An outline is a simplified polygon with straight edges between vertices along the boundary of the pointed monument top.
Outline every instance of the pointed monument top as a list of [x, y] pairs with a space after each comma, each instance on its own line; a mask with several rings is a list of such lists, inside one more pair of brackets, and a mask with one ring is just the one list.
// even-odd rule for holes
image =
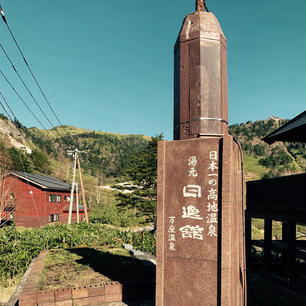
[[221, 27], [218, 20], [214, 14], [210, 12], [201, 11], [197, 11], [188, 15], [187, 15], [180, 33], [180, 38], [182, 41], [189, 40], [200, 37], [209, 33], [213, 35], [221, 35], [225, 38]]
[[196, 0], [196, 11], [204, 11], [204, 4], [202, 0]]
[[226, 40], [216, 16], [212, 13], [200, 9], [200, 4], [206, 5], [203, 1], [197, 0], [199, 10], [187, 15], [185, 19], [174, 48], [175, 54], [175, 75], [174, 106], [174, 140], [181, 140], [202, 137], [210, 137], [214, 135], [227, 135], [228, 131], [228, 106], [227, 93]]
[[205, 2], [207, 1], [205, 0], [196, 0], [196, 11], [205, 11], [205, 8], [208, 13], [209, 11], [207, 7]]

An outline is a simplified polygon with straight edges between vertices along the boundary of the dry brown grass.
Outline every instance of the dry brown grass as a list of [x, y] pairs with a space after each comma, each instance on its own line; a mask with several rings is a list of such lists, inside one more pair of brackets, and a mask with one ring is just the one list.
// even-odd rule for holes
[[120, 248], [107, 246], [102, 248], [81, 248], [61, 250], [51, 250], [45, 260], [45, 265], [38, 288], [42, 290], [49, 289], [54, 289], [64, 287], [73, 287], [99, 284], [111, 281], [123, 281], [127, 279], [133, 279], [138, 280], [151, 278], [155, 276], [155, 272], [149, 269], [144, 269], [138, 260], [131, 257], [127, 250]]
[[0, 284], [0, 306], [1, 304], [5, 305], [8, 301], [16, 288], [19, 281], [19, 279], [15, 279], [11, 280], [6, 283], [4, 283]]

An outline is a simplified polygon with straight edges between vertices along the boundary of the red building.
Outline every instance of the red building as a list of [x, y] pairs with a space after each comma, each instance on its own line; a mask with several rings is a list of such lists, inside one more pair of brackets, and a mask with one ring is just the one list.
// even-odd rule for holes
[[[4, 187], [3, 189], [6, 193], [7, 200], [10, 204], [6, 209], [6, 217], [10, 217], [16, 225], [30, 227], [39, 227], [54, 222], [67, 223], [68, 218], [71, 189], [71, 185], [62, 180], [53, 177], [35, 174], [30, 174], [18, 171], [12, 172], [4, 178], [2, 184]], [[75, 195], [72, 214], [72, 222], [77, 222], [77, 217], [76, 212]], [[79, 219], [81, 222], [84, 218], [84, 211], [83, 206], [79, 205]]]

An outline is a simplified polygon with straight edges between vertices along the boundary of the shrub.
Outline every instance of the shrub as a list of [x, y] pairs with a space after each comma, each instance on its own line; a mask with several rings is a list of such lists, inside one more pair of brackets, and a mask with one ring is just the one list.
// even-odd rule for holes
[[97, 246], [112, 245], [119, 246], [123, 243], [131, 243], [137, 249], [155, 254], [155, 234], [148, 232], [133, 233], [128, 231], [126, 232], [99, 224], [92, 224], [80, 223], [69, 225], [63, 224], [49, 225], [39, 228], [25, 230], [24, 232], [19, 233], [15, 226], [9, 226], [0, 229], [0, 280], [3, 282], [16, 276], [20, 276], [24, 273], [34, 257], [36, 257], [43, 249], [64, 248], [71, 248], [83, 246], [93, 247]]

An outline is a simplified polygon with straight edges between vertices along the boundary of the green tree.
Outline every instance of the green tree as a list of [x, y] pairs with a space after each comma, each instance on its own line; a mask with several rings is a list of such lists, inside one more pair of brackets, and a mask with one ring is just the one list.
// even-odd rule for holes
[[143, 186], [141, 187], [147, 190], [152, 189], [156, 190], [157, 178], [157, 147], [158, 141], [162, 140], [163, 136], [161, 135], [152, 138], [147, 145], [143, 151], [133, 157], [132, 161], [126, 169], [126, 173], [133, 181], [137, 185]]
[[129, 194], [125, 194], [119, 193], [117, 197], [119, 201], [118, 206], [124, 209], [129, 208], [134, 210], [135, 217], [145, 216], [148, 221], [154, 221], [156, 211], [157, 189], [157, 147], [158, 141], [162, 140], [163, 136], [160, 135], [156, 137], [152, 137], [143, 152], [135, 155], [125, 171], [126, 175], [130, 178], [135, 186], [137, 186], [133, 192]]
[[30, 156], [31, 159], [33, 164], [33, 169], [38, 172], [40, 173], [51, 174], [51, 163], [47, 155], [37, 150], [33, 150], [33, 151]]
[[253, 149], [254, 154], [257, 156], [263, 156], [265, 153], [264, 146], [257, 144], [256, 144]]
[[31, 173], [33, 169], [32, 170], [31, 162], [29, 158], [29, 155], [26, 153], [13, 147], [12, 147], [8, 149], [8, 153], [11, 161], [12, 162], [12, 166], [14, 170], [27, 172]]
[[263, 179], [273, 178], [277, 176], [277, 175], [270, 170], [271, 171], [269, 171], [262, 176], [262, 180]]
[[6, 121], [8, 120], [7, 116], [3, 115], [5, 114], [0, 113], [0, 119], [2, 119]]
[[268, 157], [264, 158], [262, 158], [259, 160], [259, 164], [263, 165], [263, 166], [272, 168], [274, 167], [285, 166], [285, 167], [289, 165], [292, 161], [293, 159], [283, 150], [277, 147], [276, 147], [274, 148], [273, 148], [271, 153]]
[[17, 129], [25, 131], [28, 129], [20, 123], [21, 122], [16, 119], [18, 118], [14, 118], [13, 123], [17, 128]]

